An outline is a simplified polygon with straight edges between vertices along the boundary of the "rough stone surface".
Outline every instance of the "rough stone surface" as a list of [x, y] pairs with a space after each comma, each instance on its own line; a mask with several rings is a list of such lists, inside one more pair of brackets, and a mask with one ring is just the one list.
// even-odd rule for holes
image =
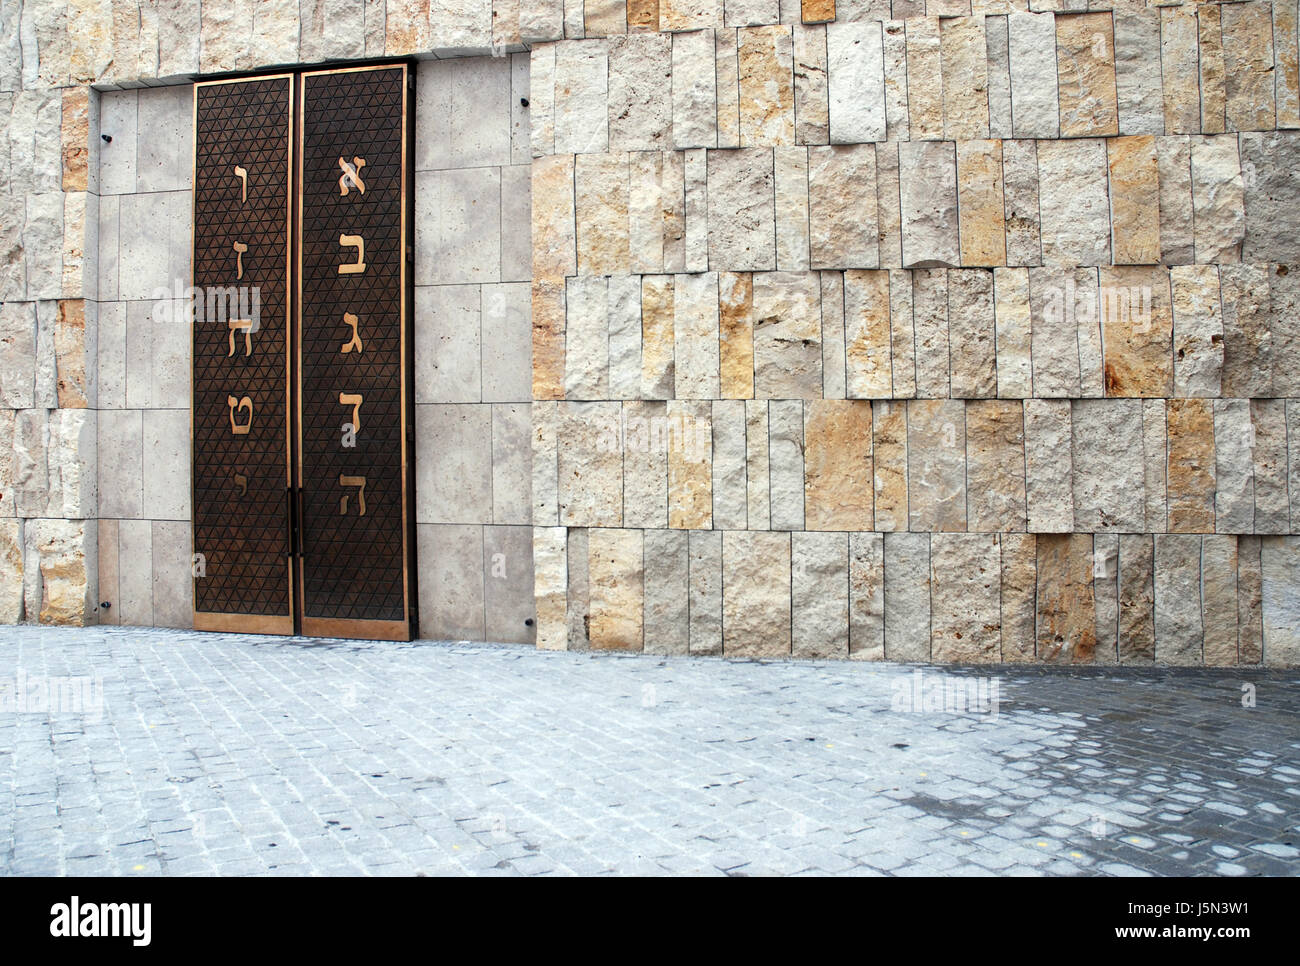
[[1215, 488], [1215, 448], [1213, 406], [1209, 401], [1197, 399], [1173, 399], [1168, 402], [1167, 416], [1168, 438], [1168, 530], [1172, 533], [1211, 533], [1215, 531], [1214, 492]]
[[1006, 398], [1023, 398], [1032, 395], [1031, 327], [1029, 283], [1029, 275], [1026, 270], [1017, 268], [996, 268], [993, 273], [997, 387], [999, 396]]
[[773, 156], [770, 150], [752, 148], [732, 151], [710, 152], [708, 156], [708, 265], [720, 270], [737, 271], [769, 271], [776, 268], [774, 241], [775, 233]]
[[1040, 228], [1039, 185], [1036, 144], [1034, 140], [1007, 140], [1002, 143], [1005, 204], [1005, 225], [1008, 266], [1036, 266], [1042, 263]]
[[1126, 268], [1102, 268], [1099, 273], [1100, 313], [1104, 354], [1104, 387], [1106, 395], [1112, 397], [1168, 397], [1173, 389], [1174, 362], [1170, 352], [1173, 325], [1168, 274], [1160, 267], [1130, 267]]
[[668, 526], [675, 529], [710, 529], [712, 525], [712, 449], [711, 404], [707, 401], [694, 400], [686, 401], [676, 400], [668, 402], [667, 413], [669, 434], [668, 467]]
[[1155, 659], [1158, 664], [1192, 665], [1201, 664], [1204, 632], [1201, 609], [1201, 537], [1181, 534], [1156, 534], [1155, 539]]
[[968, 529], [979, 532], [1024, 531], [1026, 524], [1024, 457], [1024, 435], [1022, 405], [1019, 401], [979, 400], [966, 405], [966, 434], [968, 494]]
[[642, 531], [596, 528], [588, 530], [588, 563], [590, 606], [588, 628], [591, 649], [640, 651], [643, 647], [643, 552]]
[[[803, 400], [774, 400], [769, 403], [768, 433], [768, 490], [770, 501], [770, 527], [774, 530], [803, 530], [805, 521], [803, 456], [804, 450], [803, 427]], [[751, 513], [751, 527], [755, 526]]]
[[609, 42], [608, 120], [609, 146], [612, 151], [641, 151], [660, 150], [671, 146], [674, 118], [671, 86], [674, 76], [672, 38], [667, 34], [635, 33], [613, 38]]
[[928, 661], [930, 657], [931, 629], [931, 598], [930, 533], [897, 532], [884, 534], [884, 592], [885, 658], [894, 661]]
[[1001, 586], [1000, 546], [996, 535], [978, 533], [933, 534], [931, 545], [931, 656], [934, 661], [960, 663], [983, 663], [998, 662], [1001, 652], [1000, 590]]
[[1091, 534], [1076, 533], [1057, 535], [1039, 534], [1036, 539], [1037, 559], [1037, 656], [1040, 661], [1056, 663], [1090, 663], [1094, 661], [1096, 646], [1095, 605], [1093, 583], [1093, 539]]
[[850, 622], [849, 545], [850, 533], [791, 533], [791, 564], [790, 592], [792, 601], [791, 628], [791, 652], [794, 657], [817, 658], [844, 658], [849, 656]]
[[1109, 171], [1112, 247], [1115, 264], [1154, 264], [1160, 261], [1159, 179], [1156, 140], [1153, 136], [1139, 135], [1107, 140]]
[[909, 530], [960, 532], [967, 529], [965, 405], [959, 400], [915, 400], [908, 404], [908, 484]]
[[797, 25], [793, 27], [795, 104], [795, 139], [797, 144], [824, 144], [829, 142], [829, 100], [827, 67], [828, 59], [825, 28], [820, 26], [809, 27]]
[[990, 398], [997, 395], [993, 277], [993, 272], [982, 269], [957, 269], [948, 272], [948, 318], [950, 349], [950, 391], [953, 398]]
[[761, 399], [819, 398], [822, 389], [821, 346], [820, 282], [817, 273], [764, 273], [753, 276], [753, 331], [756, 396]]
[[1292, 262], [1300, 259], [1300, 243], [1294, 225], [1296, 212], [1300, 207], [1300, 132], [1278, 131], [1266, 133], [1241, 135], [1241, 164], [1244, 175], [1244, 206], [1245, 234], [1242, 256], [1246, 262]]
[[955, 153], [953, 145], [939, 141], [910, 141], [899, 145], [903, 265], [909, 269], [960, 265], [960, 248], [957, 209], [958, 202]]
[[714, 62], [714, 35], [710, 29], [686, 33], [677, 33], [672, 36], [672, 129], [673, 145], [676, 149], [715, 147], [718, 138], [717, 83]]
[[1190, 138], [1194, 229], [1195, 261], [1201, 263], [1239, 261], [1245, 228], [1243, 182], [1239, 159], [1237, 138], [1230, 135], [1213, 137], [1194, 137]]
[[943, 138], [943, 101], [940, 23], [938, 17], [918, 17], [906, 21], [906, 53], [908, 84], [907, 88], [910, 137], [916, 140]]
[[771, 657], [791, 654], [791, 536], [785, 533], [769, 532], [728, 531], [722, 534], [723, 560], [723, 652], [729, 656], [746, 657]]
[[1172, 295], [1174, 366], [1174, 394], [1181, 397], [1217, 397], [1220, 393], [1224, 375], [1225, 333], [1220, 308], [1218, 269], [1212, 266], [1175, 266], [1170, 271]]
[[644, 533], [644, 648], [647, 653], [669, 655], [684, 655], [689, 653], [689, 604], [690, 596], [688, 532], [658, 529], [647, 529]]
[[1221, 533], [1249, 533], [1254, 530], [1255, 486], [1253, 452], [1256, 441], [1254, 426], [1251, 417], [1251, 401], [1243, 399], [1215, 399], [1213, 403], [1215, 474], [1215, 529]]
[[1057, 60], [1055, 24], [1051, 13], [1030, 13], [1012, 12], [1008, 17], [1012, 103], [1015, 138], [1056, 138], [1060, 132]]
[[862, 660], [882, 660], [885, 655], [884, 630], [884, 547], [883, 534], [874, 532], [849, 533], [849, 598], [848, 631], [849, 657]]
[[1071, 409], [1069, 401], [1032, 399], [1024, 401], [1026, 489], [1028, 528], [1032, 533], [1068, 533], [1073, 527], [1073, 477]]
[[791, 28], [783, 25], [740, 28], [737, 32], [739, 87], [740, 142], [742, 147], [766, 145], [791, 145], [795, 143], [795, 105], [793, 63], [794, 52]]
[[870, 402], [853, 400], [809, 400], [804, 406], [805, 526], [806, 530], [869, 530], [873, 528], [872, 443], [872, 411]]
[[1144, 529], [1145, 506], [1133, 496], [1144, 490], [1145, 474], [1141, 442], [1143, 435], [1142, 404], [1137, 400], [1079, 400], [1073, 402], [1071, 415], [1074, 506], [1074, 530], [1084, 532], [1137, 532]]
[[1044, 264], [1062, 264], [1074, 266], [1104, 265], [1111, 262], [1109, 207], [1107, 184], [1106, 142], [1097, 138], [1052, 141], [1039, 141], [1037, 147], [1040, 182], [1041, 227]]
[[988, 62], [984, 17], [961, 17], [940, 19], [944, 125], [944, 138], [953, 141], [988, 138], [989, 133]]
[[1293, 536], [1263, 538], [1261, 542], [1263, 649], [1263, 663], [1270, 666], [1294, 666], [1300, 662], [1300, 616], [1297, 612], [1300, 599], [1293, 591], [1300, 577], [1300, 538]]
[[1002, 180], [1002, 150], [1000, 141], [959, 141], [956, 148], [959, 207], [959, 224], [962, 265], [997, 266], [1006, 263], [1006, 244], [1004, 222], [1005, 201]]
[[844, 324], [845, 357], [847, 367], [846, 396], [855, 399], [890, 398], [892, 391], [890, 311], [890, 274], [885, 271], [846, 271], [843, 276]]
[[886, 401], [874, 404], [873, 412], [874, 524], [877, 531], [907, 530], [908, 523], [907, 403]]
[[689, 570], [689, 650], [692, 655], [723, 654], [723, 552], [721, 531], [691, 531], [688, 536]]
[[1274, 95], [1274, 37], [1271, 4], [1262, 2], [1221, 5], [1221, 13], [1226, 95], [1226, 130], [1231, 131], [1271, 130], [1277, 122]]
[[718, 277], [715, 272], [693, 275], [679, 275], [674, 278], [673, 313], [675, 394], [678, 399], [711, 399], [719, 396], [719, 320]]
[[746, 419], [744, 402], [740, 400], [717, 400], [712, 405], [712, 424], [713, 447], [712, 462], [713, 526], [718, 529], [747, 529], [746, 442]]
[[808, 168], [809, 213], [812, 268], [876, 268], [880, 265], [877, 207], [877, 179], [875, 146], [870, 144], [848, 146], [818, 146], [809, 149]]
[[886, 104], [883, 36], [880, 22], [839, 22], [826, 26], [829, 86], [829, 130], [831, 144], [852, 144], [885, 140], [886, 134]]

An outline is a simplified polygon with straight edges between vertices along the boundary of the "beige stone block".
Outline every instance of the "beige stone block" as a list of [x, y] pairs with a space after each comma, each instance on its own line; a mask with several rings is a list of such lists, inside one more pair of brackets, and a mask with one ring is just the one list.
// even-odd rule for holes
[[859, 660], [884, 660], [885, 654], [884, 547], [883, 534], [872, 532], [857, 532], [848, 534], [848, 657]]
[[1118, 662], [1119, 601], [1118, 596], [1118, 568], [1119, 534], [1111, 533], [1094, 533], [1094, 586], [1096, 649], [1095, 653], [1097, 663], [1113, 664]]
[[1204, 641], [1203, 645], [1204, 663], [1209, 666], [1236, 666], [1238, 662], [1237, 553], [1237, 537], [1208, 535], [1203, 538], [1201, 558], [1201, 600]]
[[533, 543], [534, 590], [537, 618], [537, 648], [545, 650], [564, 650], [567, 646], [567, 527], [534, 527], [532, 533]]
[[776, 249], [776, 265], [780, 271], [799, 271], [809, 269], [810, 234], [807, 149], [803, 147], [776, 147], [774, 153]]
[[1242, 536], [1238, 538], [1237, 558], [1238, 562], [1237, 582], [1238, 600], [1238, 658], [1241, 664], [1259, 664], [1262, 660], [1263, 634], [1261, 548], [1261, 538]]
[[959, 400], [927, 400], [912, 400], [908, 405], [908, 491], [909, 529], [919, 531], [963, 531], [967, 529], [965, 404]]
[[659, 30], [664, 31], [685, 31], [722, 26], [724, 22], [722, 0], [659, 0]]
[[884, 587], [885, 659], [893, 661], [929, 662], [931, 655], [931, 598], [930, 533], [884, 533]]
[[532, 478], [532, 523], [536, 526], [556, 526], [558, 522], [558, 467], [557, 456], [559, 417], [559, 404], [552, 401], [536, 401], [531, 404]]
[[1148, 400], [1142, 402], [1144, 485], [1144, 530], [1148, 532], [1163, 532], [1167, 523], [1167, 408], [1165, 400]]
[[791, 539], [789, 533], [728, 531], [722, 534], [723, 560], [723, 651], [730, 657], [775, 657], [791, 654]]
[[770, 149], [750, 148], [731, 151], [710, 152], [707, 159], [708, 173], [707, 201], [708, 209], [708, 265], [718, 270], [741, 271], [769, 271], [776, 268], [773, 153]]
[[1137, 400], [1111, 400], [1089, 399], [1073, 401], [1071, 417], [1074, 512], [1074, 530], [1084, 532], [1138, 532], [1144, 528], [1145, 512], [1143, 504], [1132, 497], [1145, 489], [1144, 451], [1138, 444], [1143, 437], [1142, 403]]
[[607, 43], [601, 39], [583, 43], [563, 41], [555, 46], [555, 92], [554, 149], [557, 154], [601, 153], [608, 150], [608, 102], [607, 91], [608, 69]]
[[1119, 134], [1112, 19], [1108, 12], [1058, 15], [1055, 20], [1058, 75], [1062, 137], [1104, 136]]
[[[736, 31], [732, 29], [714, 31], [714, 70], [716, 89], [716, 147], [721, 148], [736, 148], [741, 146], [740, 115], [739, 56]], [[707, 72], [709, 65], [702, 63], [700, 69]]]
[[909, 120], [910, 137], [915, 140], [937, 139], [944, 137], [944, 121], [942, 71], [942, 55], [939, 17], [932, 16], [909, 19], [906, 24], [906, 38]]
[[822, 393], [820, 283], [817, 273], [762, 273], [753, 276], [753, 299], [755, 394], [758, 398], [818, 398]]
[[892, 396], [892, 370], [890, 316], [890, 273], [885, 271], [851, 271], [843, 273], [844, 355], [847, 373], [845, 387], [849, 399], [884, 399]]
[[769, 466], [768, 404], [766, 400], [745, 400], [746, 424], [746, 466], [747, 524], [750, 529], [765, 530], [770, 527]]
[[1000, 594], [1000, 550], [997, 536], [977, 533], [940, 533], [931, 537], [931, 656], [934, 661], [948, 663], [994, 663], [1000, 661], [1001, 643]]
[[1171, 6], [1161, 8], [1160, 53], [1163, 81], [1163, 95], [1164, 133], [1168, 135], [1200, 133], [1200, 90], [1198, 28], [1195, 6]]
[[[629, 186], [628, 199], [629, 239], [629, 268], [633, 273], [659, 274], [664, 272], [667, 222], [664, 215], [665, 207], [680, 209], [681, 199], [674, 202], [668, 198], [673, 189], [665, 180], [665, 156], [658, 152], [637, 152], [629, 155]], [[675, 185], [677, 192], [681, 192], [681, 185]]]
[[987, 43], [983, 17], [959, 16], [940, 20], [940, 32], [944, 122], [943, 135], [946, 140], [986, 139], [989, 135]]
[[1032, 395], [1031, 326], [1028, 270], [1018, 268], [998, 268], [993, 271], [994, 287], [994, 312], [997, 386], [998, 396], [1005, 398], [1023, 398]]
[[533, 279], [561, 278], [577, 273], [574, 182], [575, 172], [574, 158], [568, 155], [534, 159], [532, 171], [532, 204], [534, 237], [547, 238], [548, 244], [541, 246], [533, 246]]
[[897, 399], [914, 398], [917, 394], [916, 346], [913, 297], [912, 272], [904, 270], [890, 270], [890, 324], [893, 390], [893, 396]]
[[801, 18], [804, 23], [821, 23], [836, 20], [836, 0], [801, 0]]
[[1025, 454], [1023, 413], [1021, 401], [989, 400], [972, 400], [966, 407], [966, 431], [968, 506], [968, 526], [971, 531], [989, 532], [1026, 530]]
[[795, 143], [794, 52], [791, 27], [784, 25], [740, 28], [737, 32], [739, 79], [740, 144], [744, 147], [776, 145], [791, 145]]
[[1248, 533], [1254, 530], [1255, 489], [1254, 468], [1255, 431], [1251, 415], [1251, 401], [1242, 399], [1217, 399], [1212, 401], [1215, 460], [1215, 529], [1220, 533]]
[[1157, 149], [1159, 184], [1160, 237], [1162, 260], [1166, 265], [1185, 264], [1195, 261], [1194, 244], [1193, 202], [1191, 172], [1191, 147], [1189, 137], [1157, 137]]
[[1219, 274], [1217, 267], [1212, 265], [1176, 266], [1169, 271], [1172, 297], [1174, 367], [1174, 395], [1182, 397], [1219, 397], [1223, 381], [1225, 356], [1225, 331], [1220, 307]]
[[[772, 400], [768, 405], [768, 490], [770, 502], [770, 527], [775, 530], [801, 530], [805, 528], [804, 415], [804, 401], [799, 399], [786, 400]], [[755, 528], [754, 516], [751, 512], [750, 526]]]
[[1215, 490], [1215, 461], [1213, 408], [1209, 401], [1198, 399], [1170, 399], [1167, 409], [1168, 454], [1167, 484], [1168, 490], [1168, 530], [1172, 533], [1212, 533], [1215, 529], [1214, 494]]
[[910, 126], [907, 69], [906, 22], [900, 18], [882, 22], [883, 41], [884, 94], [886, 123], [886, 139], [892, 142], [909, 140], [910, 136]]
[[846, 658], [850, 653], [849, 533], [791, 533], [791, 654], [796, 657], [817, 659]]
[[575, 170], [577, 269], [581, 275], [602, 275], [625, 274], [630, 270], [629, 239], [629, 205], [628, 158], [626, 154], [577, 155]]
[[689, 653], [691, 628], [689, 606], [691, 590], [688, 533], [684, 531], [653, 529], [644, 531], [644, 649], [646, 653], [680, 655]]
[[584, 4], [584, 33], [586, 37], [597, 37], [617, 35], [627, 33], [627, 11], [625, 0], [588, 0]]
[[720, 395], [719, 340], [719, 307], [718, 274], [710, 272], [696, 275], [677, 275], [674, 280], [674, 350], [675, 396], [680, 399], [714, 399]]
[[1037, 658], [1041, 661], [1057, 663], [1091, 663], [1095, 660], [1096, 638], [1093, 580], [1093, 538], [1091, 534], [1039, 534], [1036, 540], [1037, 556]]
[[1033, 382], [1033, 395], [1044, 398], [1079, 398], [1082, 394], [1080, 360], [1078, 339], [1079, 317], [1087, 312], [1087, 298], [1081, 299], [1071, 271], [1045, 267], [1029, 270]]
[[1112, 247], [1115, 264], [1154, 264], [1160, 262], [1159, 169], [1155, 138], [1147, 135], [1138, 135], [1107, 140], [1109, 172]]
[[[653, 33], [633, 33], [611, 39], [609, 43], [608, 116], [609, 146], [612, 151], [656, 151], [672, 147], [673, 106], [672, 93], [672, 39], [669, 35]], [[623, 10], [622, 0], [608, 5], [610, 10], [621, 15]], [[622, 33], [615, 29], [605, 33]], [[593, 34], [588, 24], [588, 35]]]
[[719, 117], [714, 34], [710, 29], [674, 34], [672, 38], [672, 146], [677, 149], [717, 147]]
[[668, 452], [668, 526], [674, 529], [710, 529], [712, 525], [712, 443], [711, 404], [706, 400], [668, 401], [667, 410], [669, 447]]
[[1074, 519], [1071, 407], [1067, 400], [1031, 399], [1024, 402], [1025, 455], [1027, 522], [1029, 531], [1041, 533], [1067, 533], [1072, 530]]
[[693, 531], [688, 534], [689, 574], [689, 650], [692, 655], [719, 655], [723, 653], [723, 531]]
[[[1241, 263], [1185, 270], [1183, 281], [1189, 301], [1187, 312], [1203, 338], [1222, 334], [1221, 382], [1217, 354], [1194, 356], [1193, 363], [1201, 363], [1192, 372], [1203, 372], [1202, 391], [1184, 393], [1188, 395], [1220, 395], [1242, 397], [1275, 396], [1274, 384], [1285, 380], [1278, 377], [1276, 354], [1272, 332], [1274, 315], [1269, 270], [1266, 266]], [[1203, 304], [1190, 300], [1196, 298], [1214, 300]]]
[[1195, 261], [1202, 264], [1240, 261], [1241, 246], [1245, 233], [1243, 182], [1236, 136], [1225, 135], [1216, 137], [1191, 137], [1191, 177], [1193, 202]]
[[1300, 242], [1294, 229], [1294, 214], [1300, 202], [1300, 180], [1295, 176], [1300, 164], [1300, 134], [1292, 131], [1263, 132], [1240, 135], [1241, 161], [1244, 187], [1245, 235], [1242, 258], [1251, 262], [1300, 262]]
[[808, 153], [808, 182], [811, 264], [814, 269], [875, 268], [879, 265], [876, 162], [875, 145], [811, 147]]
[[1127, 135], [1146, 134], [1159, 135], [1164, 133], [1163, 92], [1160, 57], [1160, 9], [1135, 5], [1114, 10], [1115, 69], [1120, 133]]
[[961, 263], [967, 266], [998, 266], [1006, 263], [1005, 204], [1002, 176], [1002, 150], [1000, 141], [974, 140], [958, 142], [956, 147]]
[[567, 280], [566, 298], [564, 393], [566, 398], [578, 400], [600, 400], [609, 398], [609, 291], [608, 276], [573, 276]]
[[628, 31], [657, 31], [659, 27], [659, 0], [626, 0]]
[[1295, 590], [1300, 584], [1300, 538], [1293, 536], [1265, 538], [1261, 540], [1263, 653], [1263, 663], [1268, 666], [1294, 667], [1300, 663], [1300, 623], [1297, 613], [1297, 603], [1300, 599]]
[[1036, 630], [1036, 584], [1037, 580], [1036, 539], [1035, 534], [1005, 533], [1000, 536], [1000, 605], [1001, 627], [1001, 660], [1005, 662], [1032, 662], [1035, 658]]
[[1173, 327], [1169, 277], [1162, 267], [1131, 267], [1127, 268], [1101, 268], [1099, 272], [1100, 311], [1104, 351], [1105, 394], [1114, 397], [1166, 397], [1172, 394], [1174, 364], [1170, 349]]
[[643, 608], [644, 580], [642, 531], [599, 528], [588, 530], [588, 565], [590, 604], [588, 629], [590, 645], [593, 650], [641, 651], [643, 645]]
[[897, 144], [878, 143], [876, 147], [877, 177], [877, 205], [878, 213], [879, 263], [882, 268], [896, 269], [902, 267], [902, 220], [900, 190], [901, 186], [898, 148]]
[[947, 281], [947, 272], [941, 269], [912, 271], [913, 318], [915, 341], [916, 394], [923, 398], [947, 398], [950, 392], [950, 366]]
[[901, 223], [903, 266], [911, 269], [960, 265], [957, 172], [954, 145], [944, 142], [910, 141], [899, 145]]
[[997, 394], [994, 310], [993, 272], [983, 269], [953, 269], [948, 271], [948, 315], [950, 350], [950, 393], [955, 398], [992, 398]]
[[1060, 130], [1058, 71], [1054, 18], [1051, 13], [1014, 12], [1008, 15], [1009, 65], [1015, 138], [1056, 138]]
[[642, 314], [641, 395], [646, 398], [665, 399], [672, 395], [675, 382], [674, 354], [675, 350], [675, 304], [673, 276], [645, 276], [642, 280], [641, 310]]
[[589, 557], [589, 530], [584, 528], [569, 528], [567, 535], [566, 557], [567, 565], [566, 607], [565, 618], [565, 648], [572, 651], [586, 651], [590, 649], [589, 632], [590, 606]]
[[1227, 4], [1220, 7], [1221, 13], [1226, 95], [1226, 130], [1233, 131], [1272, 130], [1278, 122], [1275, 99], [1273, 6], [1287, 6], [1287, 0], [1272, 4], [1257, 0], [1253, 2]]
[[719, 344], [720, 394], [723, 398], [750, 399], [754, 397], [754, 339], [753, 276], [749, 273], [736, 273], [724, 272], [718, 274], [719, 300], [718, 310]]
[[1274, 84], [1277, 124], [1279, 128], [1300, 128], [1300, 55], [1298, 51], [1298, 39], [1300, 35], [1300, 13], [1296, 4], [1274, 2], [1272, 6], [1274, 53]]
[[873, 448], [874, 529], [880, 531], [906, 530], [908, 526], [908, 464], [907, 441], [907, 403], [885, 400], [873, 404]]
[[617, 527], [622, 525], [622, 452], [619, 443], [621, 408], [616, 402], [563, 403], [560, 412], [560, 422], [557, 429], [559, 509], [560, 525], [575, 527]]
[[829, 142], [828, 56], [825, 27], [795, 25], [793, 29], [794, 57], [795, 140], [799, 144], [825, 144]]
[[564, 280], [539, 279], [532, 284], [531, 301], [532, 317], [532, 396], [537, 399], [563, 399], [566, 361], [565, 344], [566, 307]]
[[854, 400], [824, 400], [812, 399], [804, 405], [805, 528], [809, 530], [871, 530], [873, 526], [872, 415], [870, 402]]
[[1289, 531], [1289, 515], [1286, 401], [1279, 399], [1252, 399], [1250, 403], [1250, 423], [1248, 441], [1253, 441], [1249, 457], [1253, 465], [1254, 491], [1253, 524], [1249, 529], [1254, 533], [1281, 534]]
[[1098, 139], [1039, 141], [1037, 148], [1039, 166], [1041, 226], [1044, 264], [1089, 266], [1107, 264], [1111, 262], [1109, 204], [1107, 180], [1106, 142]]
[[1002, 142], [1005, 207], [1005, 234], [1008, 265], [1023, 266], [1040, 265], [1042, 261], [1040, 230], [1039, 188], [1036, 142], [1030, 140], [1007, 140]]
[[1121, 664], [1139, 664], [1150, 663], [1154, 660], [1156, 647], [1154, 616], [1155, 589], [1154, 582], [1154, 543], [1149, 534], [1120, 534], [1118, 540], [1118, 658]]
[[0, 624], [16, 624], [23, 618], [23, 595], [24, 579], [23, 560], [24, 554], [23, 521], [16, 519], [0, 519]]
[[25, 542], [24, 565], [25, 594], [24, 603], [25, 616], [42, 624], [71, 625], [78, 626], [94, 623], [97, 602], [93, 600], [95, 588], [97, 527], [92, 521], [39, 519], [27, 521], [21, 528]]
[[[681, 265], [686, 272], [702, 272], [708, 270], [710, 263], [713, 225], [711, 219], [708, 153], [705, 149], [686, 151], [684, 159], [684, 203], [682, 219], [683, 239]], [[728, 226], [741, 238], [740, 245], [746, 246], [753, 242], [761, 249], [765, 247], [757, 233], [747, 237], [744, 233], [765, 225], [763, 207], [760, 199], [757, 210], [749, 215], [755, 220], [746, 222], [744, 213]], [[677, 257], [665, 258], [666, 268], [677, 263]]]
[[1195, 666], [1203, 664], [1203, 629], [1201, 606], [1201, 536], [1158, 533], [1155, 537], [1155, 660], [1157, 664]]
[[712, 474], [713, 526], [717, 529], [746, 529], [747, 525], [746, 440], [747, 435], [745, 406], [743, 400], [715, 400], [712, 406]]
[[531, 157], [536, 158], [555, 154], [555, 44], [535, 45], [530, 53], [529, 72], [529, 144]]
[[668, 524], [667, 507], [667, 471], [669, 447], [674, 443], [673, 428], [668, 419], [665, 403], [657, 401], [628, 401], [623, 408], [623, 512], [625, 526], [644, 528], [666, 528]]
[[1199, 47], [1198, 56], [1200, 79], [1200, 132], [1206, 134], [1219, 134], [1225, 132], [1225, 66], [1220, 11], [1220, 4], [1208, 4], [1195, 9]]

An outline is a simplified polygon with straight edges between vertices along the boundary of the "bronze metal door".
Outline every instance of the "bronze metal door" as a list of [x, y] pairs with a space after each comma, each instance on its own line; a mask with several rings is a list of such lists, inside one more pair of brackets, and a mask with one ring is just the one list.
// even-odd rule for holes
[[290, 378], [293, 77], [282, 75], [195, 85], [195, 153], [193, 189], [192, 474], [194, 624], [197, 629], [290, 634], [294, 628], [294, 562], [291, 550]]
[[414, 464], [409, 457], [407, 292], [410, 246], [407, 222], [408, 72], [405, 65], [304, 73], [300, 81], [301, 150], [300, 157], [298, 440], [302, 626], [304, 634], [409, 640], [409, 471]]
[[[410, 307], [410, 75], [405, 63], [201, 83], [195, 86], [193, 470], [196, 628], [407, 640], [413, 631], [412, 515], [413, 449]], [[214, 292], [234, 289], [238, 309], [216, 318], [199, 310]], [[250, 291], [245, 304], [238, 301], [240, 285]]]

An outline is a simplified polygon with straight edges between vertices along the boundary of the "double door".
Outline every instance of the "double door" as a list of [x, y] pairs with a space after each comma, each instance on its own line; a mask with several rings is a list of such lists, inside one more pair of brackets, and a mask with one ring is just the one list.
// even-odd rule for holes
[[413, 76], [405, 64], [281, 74], [196, 83], [194, 107], [192, 472], [194, 621], [196, 629], [405, 640], [415, 631], [412, 504], [414, 452], [411, 347], [411, 109]]

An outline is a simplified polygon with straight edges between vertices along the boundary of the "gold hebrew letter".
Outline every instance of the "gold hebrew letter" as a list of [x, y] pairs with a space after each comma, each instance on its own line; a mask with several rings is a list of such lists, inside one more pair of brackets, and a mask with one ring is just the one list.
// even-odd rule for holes
[[248, 482], [247, 477], [243, 474], [236, 474], [234, 478], [240, 496], [243, 496], [247, 494]]
[[242, 166], [236, 165], [234, 171], [235, 176], [241, 180], [242, 184], [242, 188], [241, 203], [246, 203], [247, 199], [247, 184], [248, 174], [246, 169]]
[[245, 356], [251, 356], [252, 349], [251, 342], [252, 320], [244, 319], [233, 319], [228, 321], [229, 331], [229, 347], [228, 358], [235, 354], [235, 330], [242, 330], [244, 335]]
[[242, 279], [243, 272], [242, 259], [242, 254], [248, 251], [248, 245], [238, 242], [233, 242], [233, 248], [237, 256], [237, 278]]
[[[351, 487], [359, 487], [358, 498], [358, 515], [363, 517], [366, 513], [365, 492], [366, 476], [351, 476], [340, 474], [339, 479], [340, 486]], [[340, 515], [347, 515], [348, 494], [344, 493], [340, 499]]]
[[[236, 435], [247, 435], [250, 431], [253, 418], [253, 404], [251, 398], [247, 396], [237, 399], [233, 396], [227, 396], [227, 403], [230, 411], [229, 415], [232, 433]], [[240, 424], [236, 422], [236, 412], [246, 409], [248, 410], [248, 419], [247, 423]]]
[[340, 392], [339, 397], [339, 401], [340, 405], [351, 405], [353, 408], [353, 416], [352, 420], [353, 432], [359, 434], [361, 428], [360, 419], [360, 409], [363, 402], [363, 398], [362, 394], [349, 394]]
[[338, 180], [341, 196], [346, 196], [349, 192], [349, 186], [356, 188], [363, 196], [366, 190], [365, 183], [360, 177], [359, 172], [366, 164], [366, 159], [354, 156], [350, 165], [341, 155], [338, 159], [338, 164], [343, 173]]
[[340, 265], [338, 269], [338, 274], [353, 274], [362, 273], [366, 270], [364, 243], [363, 238], [359, 235], [340, 234], [339, 243], [341, 247], [355, 247], [357, 251], [356, 262], [348, 264]]
[[352, 336], [350, 341], [341, 347], [341, 354], [348, 354], [355, 348], [356, 353], [361, 353], [363, 349], [362, 341], [359, 335], [359, 319], [355, 314], [344, 312], [344, 321], [352, 328]]

